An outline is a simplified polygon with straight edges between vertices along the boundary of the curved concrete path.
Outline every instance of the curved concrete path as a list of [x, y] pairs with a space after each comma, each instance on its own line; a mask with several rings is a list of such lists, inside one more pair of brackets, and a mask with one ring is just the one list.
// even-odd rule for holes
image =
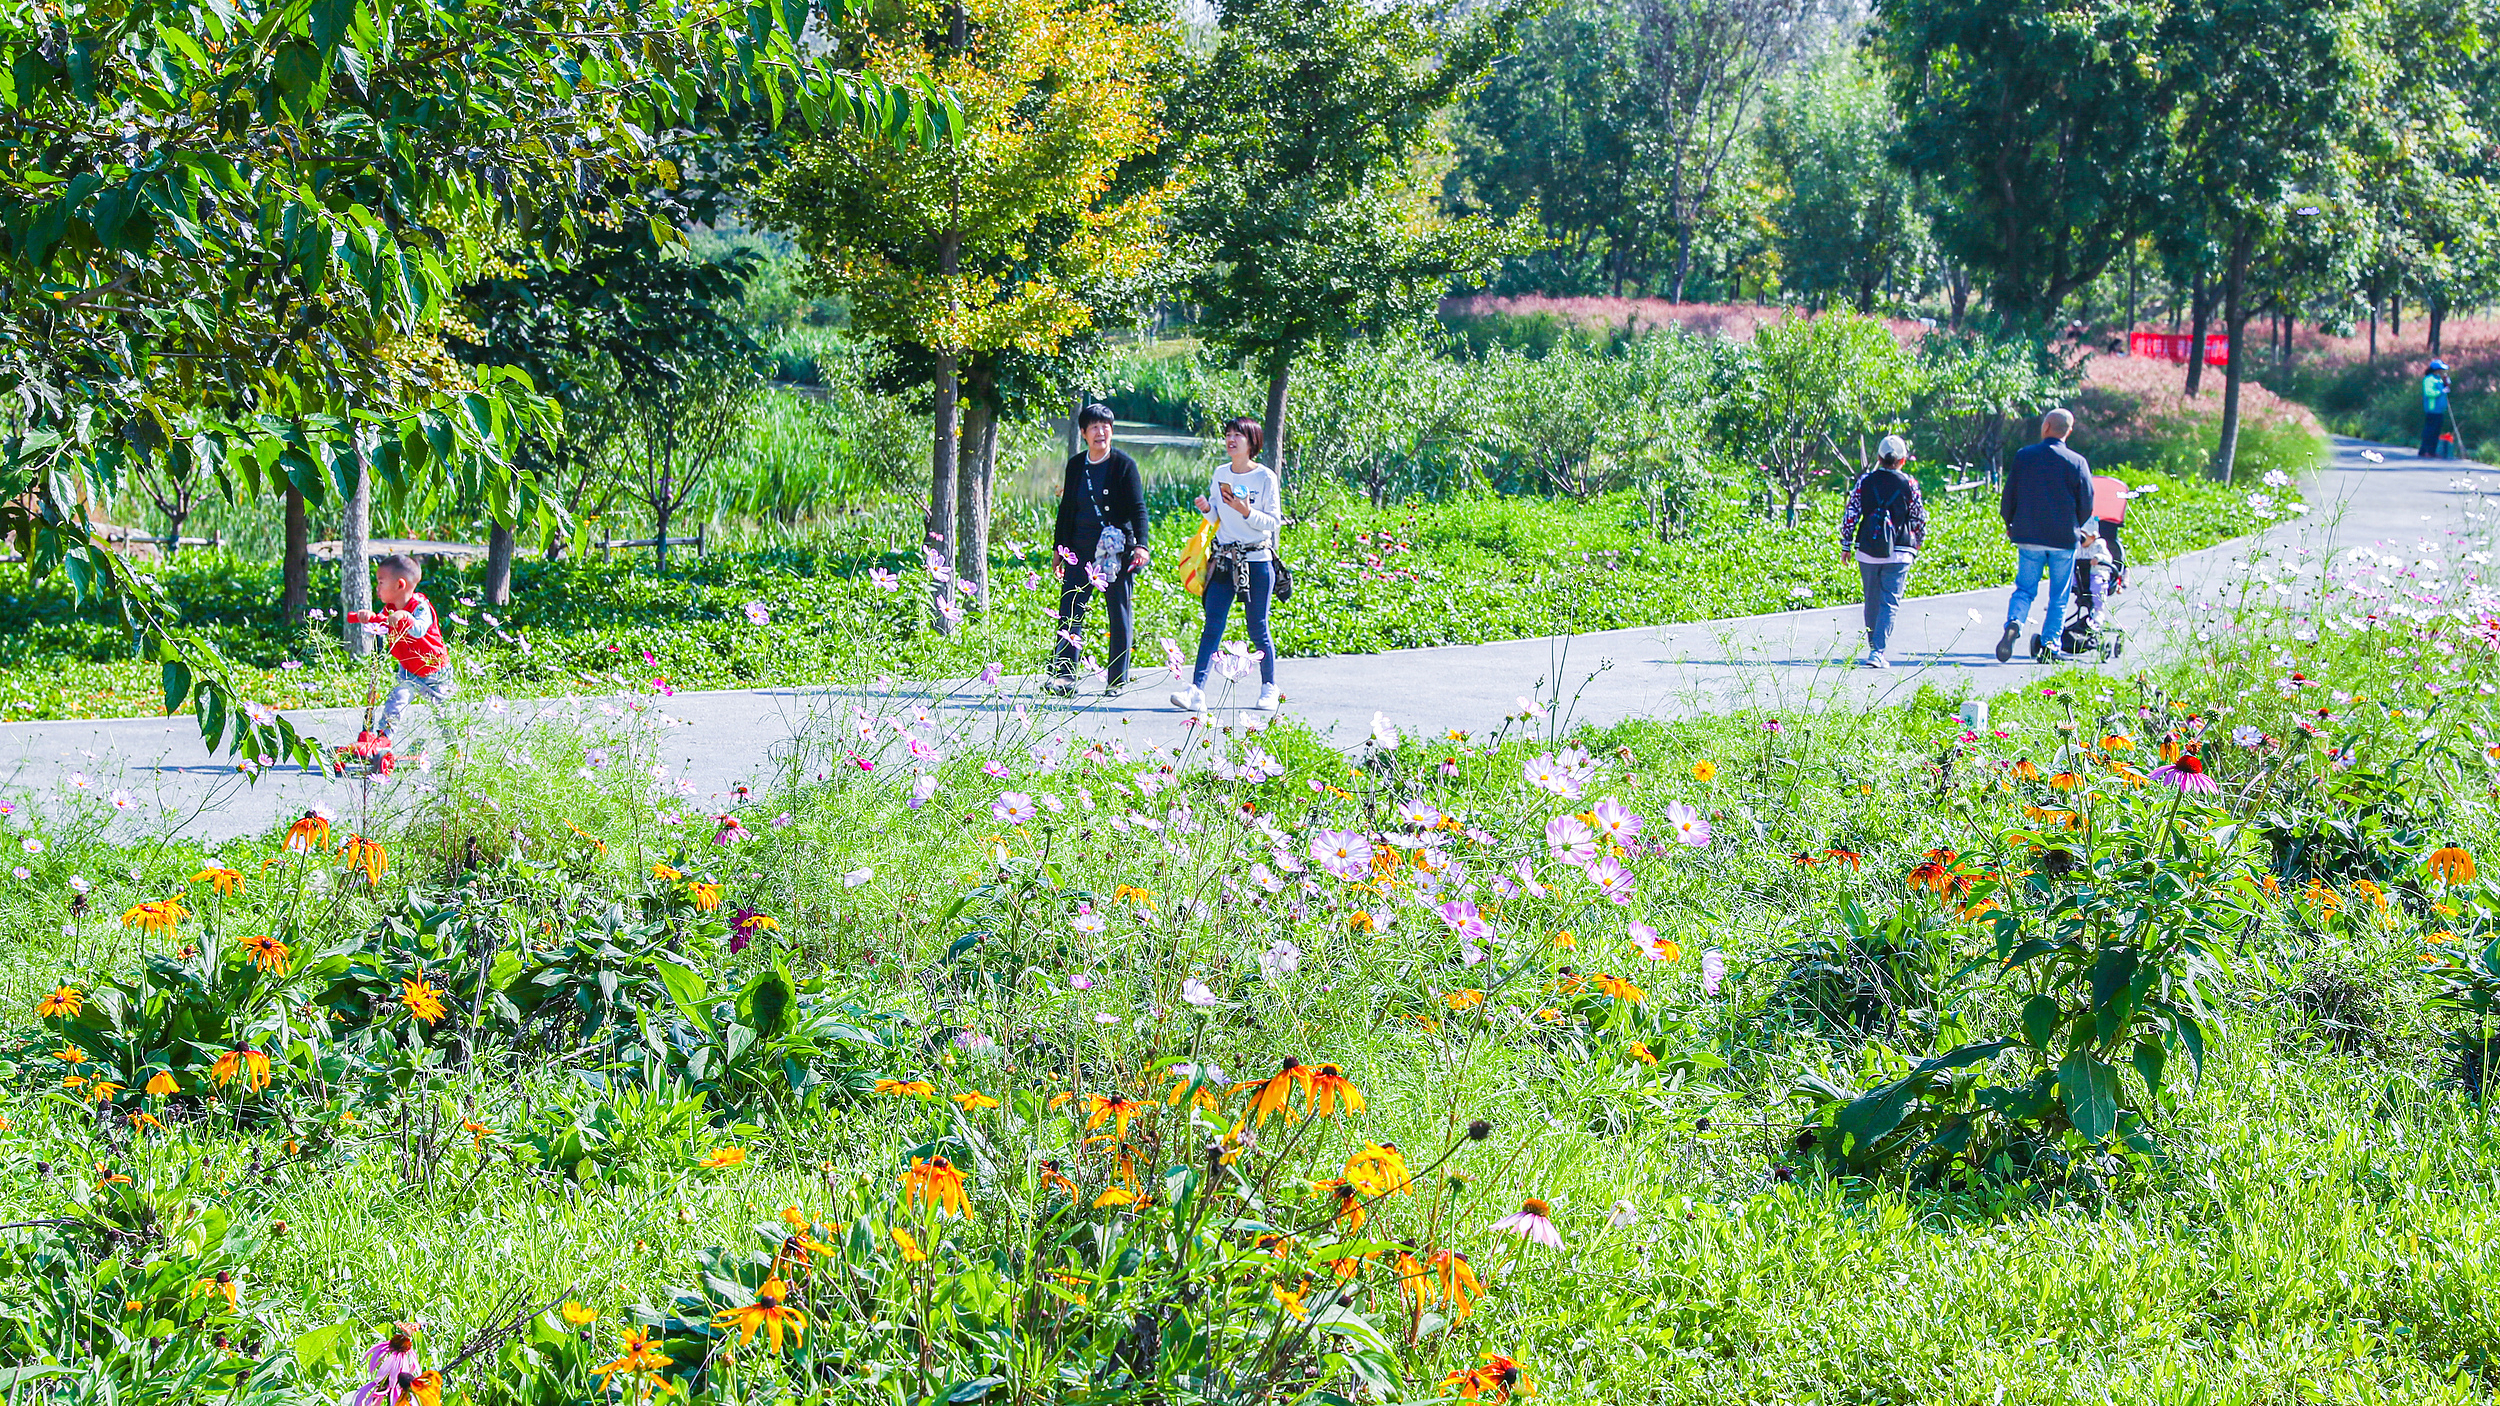
[[[2040, 665], [1992, 657], [2008, 594], [1999, 588], [1907, 600], [1887, 672], [1852, 668], [1861, 637], [1859, 606], [1478, 645], [1282, 661], [1286, 716], [1355, 746], [1381, 714], [1406, 731], [1491, 733], [1529, 697], [1574, 719], [1599, 722], [1756, 708], [1784, 710], [1900, 703], [1927, 685], [1954, 695], [1985, 696], [2041, 678]], [[1071, 739], [1115, 740], [1134, 752], [1183, 740], [1189, 721], [1164, 700], [1172, 684], [1153, 668], [1120, 698], [1056, 703], [1034, 695], [1031, 678], [918, 692], [837, 686], [684, 693], [667, 698], [581, 697], [502, 703], [472, 697], [428, 728], [478, 728], [478, 755], [498, 757], [517, 744], [493, 733], [535, 727], [588, 735], [602, 755], [581, 760], [594, 768], [628, 757], [695, 815], [728, 810], [738, 788], [828, 773], [858, 741], [858, 708], [877, 716], [882, 757], [901, 761], [884, 718], [925, 707], [947, 727], [1062, 753]], [[421, 802], [440, 774], [416, 759], [381, 787], [288, 771], [247, 783], [203, 751], [189, 718], [0, 724], [0, 798], [54, 812], [83, 807], [119, 831], [200, 842], [259, 832], [318, 806], [355, 823], [383, 824]], [[2332, 464], [2308, 485], [2309, 513], [2257, 535], [2135, 571], [2112, 613], [2131, 636], [2127, 656], [2099, 668], [2118, 675], [2158, 659], [2164, 636], [2230, 580], [2255, 549], [2333, 551], [2356, 545], [2458, 549], [2461, 533], [2489, 537], [2465, 516], [2471, 504], [2500, 491], [2500, 471], [2472, 463], [2426, 464], [2404, 451], [2338, 439]], [[341, 709], [297, 714], [299, 724], [330, 740], [352, 736], [356, 713]], [[1216, 696], [1218, 723], [1234, 722], [1256, 681]], [[436, 752], [419, 733], [409, 750]]]

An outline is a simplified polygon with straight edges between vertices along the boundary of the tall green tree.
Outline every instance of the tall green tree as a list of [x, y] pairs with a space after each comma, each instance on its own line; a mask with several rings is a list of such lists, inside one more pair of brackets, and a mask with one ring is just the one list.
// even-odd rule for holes
[[2065, 301], [2098, 280], [2137, 232], [2170, 170], [2163, 39], [2167, 0], [2080, 0], [2054, 6], [2007, 4], [2000, 0], [1877, 0], [1878, 46], [1889, 64], [1903, 128], [1897, 155], [1910, 172], [1931, 183], [1940, 200], [1935, 235], [1950, 258], [1984, 276], [1990, 303], [1998, 315], [2023, 326], [2045, 326]]
[[1522, 209], [1506, 224], [1481, 216], [1449, 217], [1438, 209], [1435, 181], [1417, 160], [1436, 145], [1438, 116], [1475, 87], [1515, 38], [1519, 0], [1446, 23], [1412, 6], [1370, 6], [1358, 0], [1223, 0], [1215, 49], [1194, 77], [1180, 107], [1192, 120], [1194, 181], [1174, 220], [1200, 260], [1190, 290], [1201, 307], [1201, 333], [1210, 345], [1246, 359], [1268, 386], [1263, 418], [1266, 462], [1281, 470], [1292, 370], [1299, 357], [1426, 316], [1454, 284], [1479, 282], [1503, 257], [1541, 244], [1533, 212]]
[[1123, 179], [1164, 140], [1158, 114], [1178, 36], [1164, 17], [1093, 0], [913, 0], [882, 14], [857, 55], [863, 66], [896, 82], [933, 81], [955, 93], [967, 120], [964, 139], [944, 149], [904, 149], [860, 131], [799, 144], [787, 171], [767, 182], [754, 211], [759, 223], [791, 234], [811, 261], [810, 286], [850, 297], [852, 325], [928, 351], [933, 359], [932, 452], [924, 547], [932, 569], [931, 615], [936, 629], [950, 632], [961, 616], [956, 579], [966, 445], [978, 465], [996, 403], [994, 354], [1049, 355], [1092, 328], [1106, 287], [1137, 276], [1162, 253], [1166, 182]]
[[2211, 476], [2228, 483], [2234, 470], [2244, 382], [2249, 370], [2245, 328], [2254, 311], [2249, 274], [2266, 242], [2297, 238], [2291, 223], [2318, 218], [2343, 179], [2337, 156], [2370, 83], [2358, 0], [2202, 0], [2174, 11], [2160, 34], [2171, 77], [2163, 106], [2175, 115], [2166, 187], [2222, 251], [2222, 312], [2229, 348], [2219, 445], [2211, 462]]
[[1873, 311], [1877, 290], [1912, 275], [1926, 259], [1926, 222], [1913, 181], [1890, 159], [1899, 135], [1899, 120], [1879, 75], [1868, 73], [1851, 54], [1806, 70], [1774, 100], [1764, 127], [1764, 145], [1784, 189], [1776, 213], [1783, 286], [1815, 300], [1844, 297], [1862, 313]]
[[108, 494], [135, 458], [182, 454], [252, 492], [281, 479], [308, 499], [422, 472], [482, 472], [484, 497], [508, 516], [511, 500], [493, 472], [518, 423], [544, 405], [524, 376], [456, 363], [439, 339], [451, 292], [505, 252], [571, 246], [586, 219], [617, 216], [610, 189], [664, 183], [670, 174], [649, 134], [708, 124], [726, 105], [812, 126], [851, 125], [911, 140], [939, 138], [954, 120], [945, 104], [837, 73], [798, 42], [810, 25], [847, 23], [839, 4], [645, 6], [625, 0], [527, 0], [492, 8], [439, 0], [69, 0], [0, 10], [0, 471], [32, 493], [0, 495], [0, 524], [38, 571], [62, 569], [80, 596], [112, 598], [164, 672], [166, 709], [194, 706], [205, 742], [253, 756], [318, 756], [286, 721], [238, 698], [214, 649], [178, 622], [160, 592], [87, 531], [85, 505]]

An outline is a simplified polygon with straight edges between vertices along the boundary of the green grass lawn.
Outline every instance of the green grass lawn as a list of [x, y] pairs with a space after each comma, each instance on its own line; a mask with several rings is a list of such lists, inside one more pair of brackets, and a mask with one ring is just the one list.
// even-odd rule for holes
[[[917, 808], [899, 743], [870, 772], [751, 800], [730, 840], [672, 817], [633, 736], [539, 735], [455, 755], [373, 883], [326, 843], [103, 844], [99, 818], [5, 822], [0, 1002], [13, 1016], [0, 1212], [36, 1225], [0, 1249], [0, 1368], [62, 1365], [85, 1399], [211, 1399], [256, 1362], [255, 1401], [337, 1400], [395, 1321], [456, 1401], [590, 1401], [629, 1327], [652, 1329], [690, 1401], [1451, 1400], [1489, 1353], [1514, 1360], [1546, 1401], [2470, 1401], [2500, 1385], [2500, 1146], [2460, 1070], [2477, 1002], [2500, 993], [2500, 890], [2445, 851], [2500, 861], [2488, 736], [2500, 657], [2473, 624], [2437, 610], [2365, 631], [2324, 630], [2255, 607], [2157, 677], [2047, 676], [1970, 736], [1932, 690], [1897, 708], [1570, 729], [1547, 717], [1354, 762], [1292, 728], [1208, 737], [1190, 752], [997, 748], [912, 727], [944, 753]], [[1643, 825], [1584, 874], [1554, 854], [1629, 812]], [[739, 1313], [804, 1312], [804, 1342], [734, 1344]], [[2148, 774], [2185, 745], [2218, 790], [2192, 795]], [[930, 1158], [962, 1172], [969, 1215], [938, 1214]], [[1446, 1251], [1482, 1285], [1454, 1302], [1434, 1265]], [[186, 910], [156, 932], [136, 906], [177, 894]], [[1510, 1230], [1533, 1199], [1558, 1247]], [[1257, 1089], [1282, 1073], [1287, 1115], [1261, 1117]], [[265, 933], [287, 945], [266, 970], [242, 944]], [[34, 1014], [65, 986], [84, 1012]], [[152, 971], [151, 1001], [109, 994]]]
[[[963, 676], [994, 660], [1015, 671], [1036, 670], [1047, 655], [1055, 600], [1043, 507], [1017, 503], [1002, 515], [991, 610], [948, 638], [927, 625], [924, 572], [895, 546], [917, 536], [917, 510], [897, 504], [833, 520], [822, 531], [652, 571], [648, 560], [523, 561], [508, 611], [478, 609], [475, 570], [428, 581], [428, 595], [451, 616], [452, 652], [468, 687], [520, 696], [668, 682], [679, 689], [777, 685], [888, 673], [909, 677]], [[1838, 495], [1816, 494], [1794, 529], [1749, 512], [1740, 494], [1706, 497], [1671, 541], [1659, 541], [1638, 498], [1625, 494], [1588, 502], [1484, 496], [1376, 508], [1324, 481], [1296, 498], [1286, 545], [1298, 592], [1272, 619], [1282, 654], [1359, 653], [1736, 616], [1856, 600], [1858, 577], [1837, 543]], [[133, 659], [118, 617], [74, 610], [58, 581], [29, 590], [20, 577], [0, 597], [0, 719], [140, 715], [161, 707], [157, 665]], [[196, 550], [167, 563], [162, 575], [180, 607], [240, 666], [245, 695], [285, 708], [363, 704], [371, 685], [322, 631], [278, 628], [271, 605], [280, 585], [275, 566]], [[2131, 507], [2127, 545], [2137, 559], [2160, 559], [2258, 528], [2237, 494], [2193, 476], [2122, 470], [2160, 488]], [[2010, 581], [2013, 563], [1989, 492], [1930, 495], [1931, 538], [1910, 583], [1915, 595], [1991, 586]], [[1179, 586], [1173, 557], [1195, 522], [1178, 481], [1156, 489], [1158, 560], [1138, 589], [1138, 632], [1145, 657], [1159, 659], [1164, 638], [1194, 648], [1200, 608]], [[316, 599], [336, 595], [335, 575], [315, 574]], [[767, 623], [750, 620], [748, 602], [764, 606]]]

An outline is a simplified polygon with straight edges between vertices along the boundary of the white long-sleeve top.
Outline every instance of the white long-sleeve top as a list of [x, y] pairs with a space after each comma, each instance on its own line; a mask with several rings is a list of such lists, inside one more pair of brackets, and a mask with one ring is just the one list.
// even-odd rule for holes
[[[1281, 491], [1276, 475], [1268, 468], [1254, 463], [1247, 473], [1235, 473], [1229, 461], [1215, 469], [1207, 495], [1209, 509], [1205, 517], [1215, 528], [1216, 544], [1255, 547], [1245, 555], [1249, 561], [1270, 560], [1269, 545], [1276, 537], [1282, 524]], [[1226, 485], [1251, 508], [1247, 514], [1235, 511], [1223, 501], [1221, 489]]]

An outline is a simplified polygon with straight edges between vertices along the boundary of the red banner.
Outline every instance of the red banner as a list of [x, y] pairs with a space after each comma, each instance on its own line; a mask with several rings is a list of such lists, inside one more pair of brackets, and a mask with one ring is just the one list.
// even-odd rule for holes
[[[2194, 339], [2188, 334], [2136, 331], [2131, 334], [2130, 349], [2132, 355], [2171, 362], [2184, 365], [2188, 359]], [[2204, 362], [2211, 367], [2228, 365], [2228, 337], [2226, 333], [2210, 333], [2205, 337]]]

